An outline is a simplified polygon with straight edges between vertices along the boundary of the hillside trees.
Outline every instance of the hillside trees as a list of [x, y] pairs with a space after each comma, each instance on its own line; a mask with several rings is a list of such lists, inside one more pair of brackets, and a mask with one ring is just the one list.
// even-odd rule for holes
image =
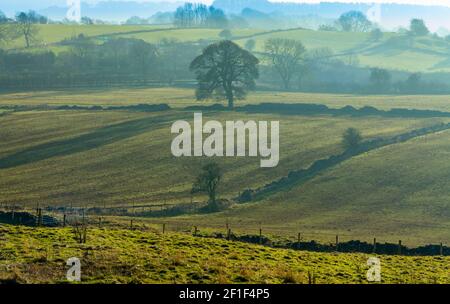
[[204, 49], [201, 55], [194, 59], [190, 66], [190, 70], [194, 72], [198, 81], [198, 86], [196, 92], [196, 96], [199, 101], [213, 97], [220, 99], [226, 99], [228, 102], [228, 107], [233, 108], [235, 99], [239, 99], [244, 98], [247, 92], [255, 87], [255, 81], [259, 76], [258, 66], [259, 61], [256, 57], [233, 42], [226, 40], [211, 45]]
[[32, 11], [28, 12], [29, 13], [22, 12], [16, 15], [16, 19], [14, 25], [15, 30], [18, 36], [19, 35], [24, 37], [26, 48], [29, 48], [33, 42], [37, 41], [37, 36], [40, 30], [36, 27], [36, 23], [46, 23], [46, 18], [39, 15]]
[[423, 20], [419, 19], [412, 19], [410, 22], [410, 34], [414, 36], [425, 36], [429, 34], [429, 30], [425, 24]]
[[372, 24], [362, 12], [358, 11], [349, 11], [349, 12], [342, 14], [338, 20], [337, 23], [342, 29], [343, 31], [350, 32], [367, 32], [372, 28]]
[[291, 83], [294, 77], [301, 72], [303, 58], [306, 50], [302, 43], [296, 40], [276, 38], [266, 40], [265, 47], [266, 55], [270, 64], [276, 71], [281, 79], [282, 83], [284, 89], [289, 90], [291, 86]]
[[4, 24], [4, 23], [8, 22], [8, 19], [4, 13], [4, 12], [0, 10], [0, 24]]
[[195, 27], [203, 27], [224, 28], [227, 26], [228, 22], [224, 12], [211, 6], [209, 7], [203, 4], [186, 3], [182, 6], [177, 8], [175, 12], [174, 19], [174, 25], [178, 27], [184, 28]]

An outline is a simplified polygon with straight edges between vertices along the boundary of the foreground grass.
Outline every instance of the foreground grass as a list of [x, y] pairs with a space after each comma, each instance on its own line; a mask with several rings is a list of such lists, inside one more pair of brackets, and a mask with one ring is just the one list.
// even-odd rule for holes
[[[315, 283], [366, 283], [367, 261], [369, 255], [361, 254], [318, 253], [269, 248], [256, 245], [213, 239], [196, 238], [185, 234], [174, 233], [162, 234], [152, 231], [99, 228], [90, 228], [88, 232], [87, 244], [80, 245], [76, 242], [71, 228], [32, 228], [2, 225], [0, 229], [0, 279], [4, 282], [35, 283], [64, 283], [67, 269], [66, 260], [72, 257], [78, 257], [82, 263], [82, 283], [276, 283], [308, 283], [311, 277], [315, 276]], [[426, 257], [380, 256], [382, 266], [382, 283], [449, 283], [450, 257]]]

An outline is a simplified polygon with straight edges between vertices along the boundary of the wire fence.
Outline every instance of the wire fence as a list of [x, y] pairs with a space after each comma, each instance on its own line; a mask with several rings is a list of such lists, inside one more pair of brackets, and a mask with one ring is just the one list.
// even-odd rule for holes
[[[137, 212], [136, 209], [151, 210], [149, 205], [94, 207], [49, 207], [42, 208], [38, 206], [35, 208], [4, 204], [0, 203], [0, 223], [5, 223], [38, 227], [95, 227], [129, 229], [150, 230], [164, 234], [172, 232], [188, 234], [196, 237], [209, 238], [217, 238], [280, 248], [325, 252], [345, 252], [414, 255], [450, 255], [450, 247], [445, 246], [445, 242], [431, 242], [425, 243], [411, 242], [408, 237], [369, 238], [370, 232], [362, 232], [358, 235], [354, 233], [338, 230], [332, 232], [304, 227], [299, 227], [298, 231], [291, 227], [279, 227], [272, 225], [263, 225], [262, 223], [234, 222], [228, 220], [223, 223], [208, 224], [200, 225], [192, 221], [177, 221], [169, 217], [162, 217], [154, 218], [142, 216], [142, 212]], [[450, 225], [444, 225], [420, 223], [416, 227], [449, 229]], [[174, 204], [160, 204], [150, 207], [159, 211], [172, 208]], [[418, 247], [407, 247], [408, 243]], [[116, 216], [119, 209], [121, 216]]]

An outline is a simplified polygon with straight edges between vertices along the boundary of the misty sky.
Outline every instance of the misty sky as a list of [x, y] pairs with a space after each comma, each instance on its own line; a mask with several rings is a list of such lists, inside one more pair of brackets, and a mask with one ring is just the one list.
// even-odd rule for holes
[[[329, 0], [321, 2], [333, 2], [356, 3], [392, 3], [409, 4], [432, 5], [443, 5], [450, 6], [450, 0]], [[19, 9], [24, 4], [35, 2], [44, 3], [50, 5], [62, 5], [66, 3], [66, 0], [38, 0], [40, 1], [32, 0], [1, 0], [0, 7], [5, 6], [12, 7], [16, 4]], [[103, 1], [130, 2], [128, 1], [141, 2], [184, 2], [184, 0], [82, 0], [83, 2], [92, 3], [92, 4]], [[320, 3], [320, 0], [268, 0], [274, 2], [285, 2], [308, 3]], [[212, 3], [214, 0], [196, 0], [192, 2]]]

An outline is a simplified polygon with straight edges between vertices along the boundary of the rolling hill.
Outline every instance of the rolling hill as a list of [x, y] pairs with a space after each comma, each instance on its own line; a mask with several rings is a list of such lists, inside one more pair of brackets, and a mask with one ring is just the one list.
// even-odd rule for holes
[[[271, 30], [273, 31], [253, 29], [234, 29], [233, 34], [233, 40], [244, 46], [247, 39], [254, 39], [256, 43], [255, 52], [263, 52], [264, 44], [267, 39], [274, 38], [284, 38], [300, 40], [308, 50], [327, 48], [333, 51], [335, 57], [346, 61], [350, 59], [357, 62], [363, 67], [380, 67], [400, 71], [429, 73], [436, 72], [450, 72], [449, 55], [450, 42], [438, 37], [410, 37], [404, 34], [390, 33], [385, 33], [383, 38], [379, 41], [372, 41], [369, 33], [354, 33], [319, 31], [303, 29]], [[67, 48], [59, 42], [82, 33], [87, 36], [97, 39], [99, 43], [109, 38], [133, 38], [142, 39], [147, 42], [156, 43], [163, 39], [174, 39], [187, 42], [195, 42], [202, 40], [212, 42], [221, 39], [218, 35], [222, 30], [205, 28], [183, 29], [171, 28], [167, 26], [145, 25], [141, 26], [89, 25], [80, 26], [66, 25], [39, 25], [41, 46], [32, 48], [35, 52], [43, 48], [50, 48], [58, 52]], [[23, 39], [17, 39], [6, 47], [22, 49], [24, 45]]]

